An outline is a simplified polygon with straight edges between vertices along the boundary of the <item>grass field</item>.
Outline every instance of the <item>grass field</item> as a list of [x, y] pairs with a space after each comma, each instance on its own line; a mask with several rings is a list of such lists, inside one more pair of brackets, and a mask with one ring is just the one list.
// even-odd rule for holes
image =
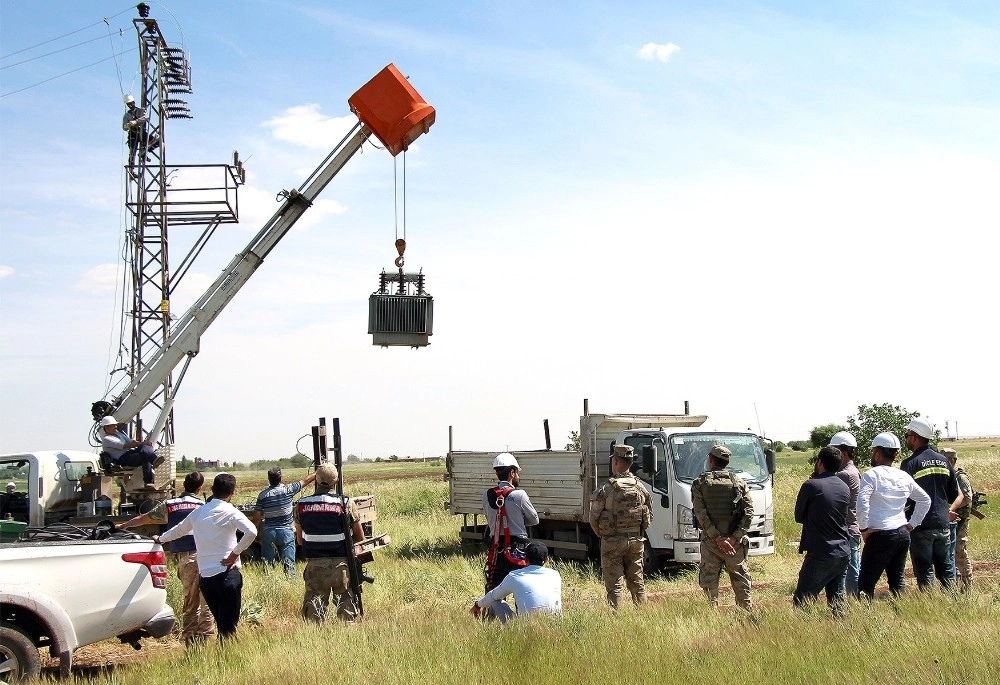
[[[564, 614], [560, 617], [533, 617], [504, 628], [475, 621], [467, 610], [481, 591], [484, 550], [460, 546], [457, 533], [460, 521], [442, 508], [448, 494], [442, 465], [389, 463], [348, 466], [348, 494], [373, 493], [379, 506], [378, 532], [391, 534], [392, 542], [367, 569], [377, 580], [364, 588], [365, 617], [355, 625], [306, 625], [298, 617], [304, 583], [259, 565], [245, 565], [244, 616], [238, 640], [226, 645], [209, 644], [187, 651], [175, 637], [149, 642], [140, 654], [110, 642], [82, 649], [78, 661], [93, 666], [80, 672], [97, 683], [321, 683], [343, 678], [383, 683], [511, 683], [608, 683], [740, 682], [779, 683], [1000, 683], [1000, 665], [993, 652], [1000, 625], [1000, 474], [1000, 439], [952, 442], [978, 490], [991, 494], [988, 519], [972, 521], [970, 551], [976, 566], [975, 590], [968, 594], [910, 592], [899, 601], [852, 602], [847, 617], [836, 621], [823, 604], [795, 611], [789, 602], [801, 561], [795, 550], [800, 530], [791, 517], [794, 498], [809, 469], [807, 453], [779, 453], [775, 480], [777, 553], [750, 560], [758, 613], [752, 620], [733, 606], [732, 594], [726, 589], [721, 610], [712, 610], [698, 589], [693, 568], [648, 578], [649, 604], [612, 613], [606, 605], [599, 570], [589, 564], [554, 562], [564, 579]], [[251, 499], [266, 483], [265, 473], [241, 473], [236, 501]], [[167, 599], [179, 611], [180, 583], [171, 575]], [[304, 474], [286, 473], [286, 481]]]

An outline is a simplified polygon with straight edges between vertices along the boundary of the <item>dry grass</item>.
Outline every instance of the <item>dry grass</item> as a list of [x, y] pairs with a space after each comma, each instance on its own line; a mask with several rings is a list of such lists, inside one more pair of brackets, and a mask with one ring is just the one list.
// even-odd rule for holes
[[[481, 683], [527, 681], [535, 683], [678, 682], [726, 682], [752, 680], [763, 683], [909, 683], [1000, 682], [1000, 665], [990, 652], [1000, 619], [1000, 513], [973, 523], [971, 553], [977, 563], [977, 591], [967, 595], [912, 592], [898, 602], [853, 603], [846, 619], [834, 620], [824, 605], [794, 611], [789, 602], [801, 560], [795, 552], [799, 529], [791, 519], [791, 504], [808, 470], [807, 454], [787, 452], [780, 455], [776, 484], [778, 552], [772, 557], [754, 558], [751, 563], [758, 614], [752, 619], [733, 606], [731, 593], [724, 593], [722, 610], [713, 611], [701, 596], [691, 569], [649, 579], [650, 603], [640, 610], [628, 608], [614, 614], [606, 606], [598, 572], [592, 565], [556, 561], [564, 580], [565, 615], [518, 622], [507, 628], [475, 622], [466, 609], [481, 589], [482, 550], [458, 545], [458, 521], [440, 505], [448, 497], [440, 466], [395, 470], [391, 479], [382, 465], [353, 466], [351, 493], [372, 492], [379, 503], [380, 532], [389, 532], [394, 541], [368, 568], [378, 579], [364, 591], [366, 615], [357, 626], [304, 624], [298, 617], [303, 582], [257, 565], [246, 567], [245, 604], [262, 618], [261, 625], [243, 622], [237, 642], [222, 647], [211, 644], [186, 652], [176, 639], [153, 641], [140, 654], [116, 647], [112, 658], [118, 666], [87, 671], [96, 683], [211, 683], [221, 685], [265, 682], [324, 683], [337, 676], [385, 683]], [[955, 446], [977, 489], [997, 493], [998, 441], [961, 441]], [[253, 496], [262, 474], [240, 474], [241, 491]], [[108, 660], [96, 645], [82, 651], [101, 666]], [[178, 583], [172, 576], [168, 596], [177, 607]], [[1000, 512], [1000, 499], [991, 506]]]

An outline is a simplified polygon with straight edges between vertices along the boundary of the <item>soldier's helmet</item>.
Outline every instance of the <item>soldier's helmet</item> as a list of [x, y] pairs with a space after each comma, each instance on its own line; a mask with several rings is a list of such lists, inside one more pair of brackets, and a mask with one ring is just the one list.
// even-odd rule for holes
[[634, 459], [634, 447], [627, 445], [615, 445], [613, 455], [618, 458], [628, 460]]
[[719, 444], [714, 444], [709, 453], [709, 457], [714, 457], [717, 461], [725, 465], [729, 464], [732, 454], [732, 453], [726, 446]]
[[324, 463], [316, 470], [316, 481], [317, 485], [330, 488], [338, 482], [338, 472], [336, 466], [328, 463]]

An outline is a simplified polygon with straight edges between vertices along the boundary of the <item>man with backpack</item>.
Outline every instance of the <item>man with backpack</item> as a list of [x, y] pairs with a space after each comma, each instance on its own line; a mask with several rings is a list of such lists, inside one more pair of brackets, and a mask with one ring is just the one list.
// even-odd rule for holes
[[719, 580], [723, 567], [729, 575], [738, 605], [748, 611], [752, 611], [751, 582], [747, 561], [749, 542], [747, 535], [754, 514], [752, 498], [745, 482], [727, 469], [732, 453], [725, 445], [715, 444], [708, 454], [708, 470], [696, 479], [691, 488], [694, 517], [701, 531], [699, 585], [714, 605], [718, 605]]
[[[491, 541], [485, 569], [485, 588], [487, 592], [497, 587], [510, 571], [527, 566], [524, 551], [528, 543], [528, 527], [539, 523], [539, 517], [526, 492], [518, 489], [520, 468], [516, 459], [512, 454], [505, 452], [497, 455], [493, 462], [493, 468], [498, 479], [498, 485], [483, 492], [483, 506], [490, 527]], [[486, 613], [488, 619], [497, 616], [502, 609], [498, 600]]]
[[649, 493], [642, 484], [630, 471], [633, 459], [633, 447], [625, 445], [615, 445], [611, 461], [611, 476], [606, 483], [593, 493], [590, 504], [590, 523], [594, 531], [601, 539], [601, 567], [609, 604], [617, 610], [623, 593], [623, 585], [627, 587], [635, 604], [640, 604], [646, 601], [643, 571], [644, 531], [652, 523], [652, 512]]

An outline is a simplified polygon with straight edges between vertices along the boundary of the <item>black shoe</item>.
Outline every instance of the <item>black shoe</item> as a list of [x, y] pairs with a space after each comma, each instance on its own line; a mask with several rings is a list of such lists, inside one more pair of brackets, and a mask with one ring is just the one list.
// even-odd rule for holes
[[153, 461], [151, 465], [152, 465], [153, 469], [159, 467], [165, 460], [165, 459], [162, 455], [158, 455]]

